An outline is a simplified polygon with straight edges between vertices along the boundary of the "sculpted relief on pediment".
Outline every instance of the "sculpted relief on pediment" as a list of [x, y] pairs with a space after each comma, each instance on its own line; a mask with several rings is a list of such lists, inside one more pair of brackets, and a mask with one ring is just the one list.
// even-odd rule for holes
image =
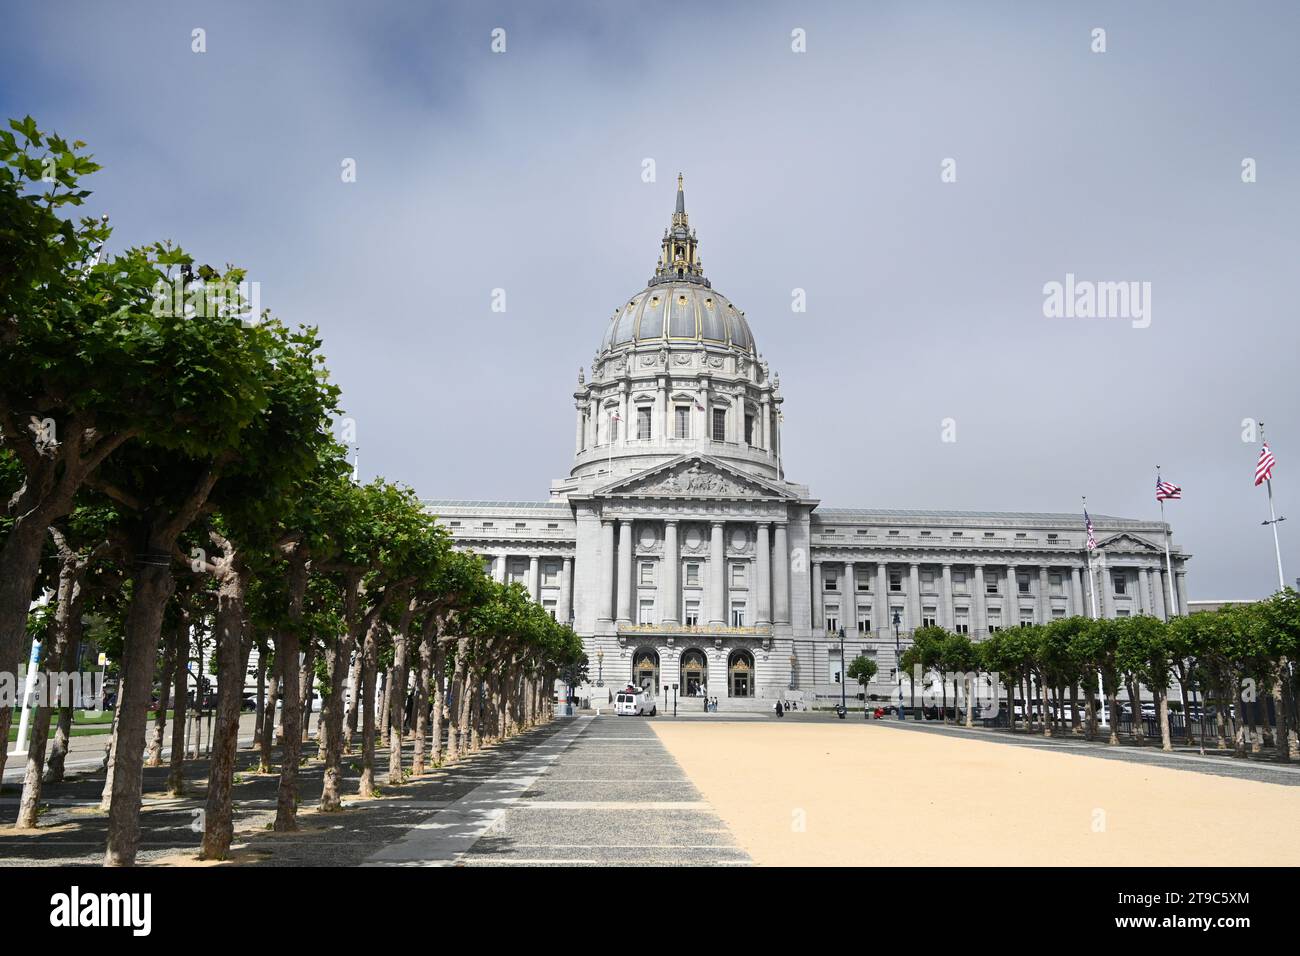
[[618, 490], [636, 494], [740, 496], [769, 493], [756, 485], [742, 482], [728, 475], [723, 474], [696, 461], [687, 466], [637, 482]]

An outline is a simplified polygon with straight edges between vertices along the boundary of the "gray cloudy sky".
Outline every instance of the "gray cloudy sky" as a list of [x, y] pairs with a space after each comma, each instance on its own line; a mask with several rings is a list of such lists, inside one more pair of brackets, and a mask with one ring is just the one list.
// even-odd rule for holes
[[[0, 42], [0, 105], [89, 143], [102, 164], [91, 209], [112, 213], [116, 246], [173, 237], [205, 261], [245, 264], [280, 317], [321, 325], [332, 369], [358, 426], [363, 477], [381, 473], [431, 497], [539, 499], [571, 463], [575, 374], [595, 353], [610, 313], [651, 275], [679, 169], [686, 173], [688, 208], [712, 283], [744, 310], [785, 394], [785, 470], [829, 506], [1076, 511], [1083, 493], [1096, 513], [1155, 518], [1153, 465], [1185, 490], [1169, 510], [1177, 541], [1196, 555], [1189, 577], [1192, 598], [1260, 596], [1276, 587], [1264, 492], [1250, 481], [1259, 447], [1241, 442], [1242, 418], [1263, 418], [1277, 458], [1278, 511], [1300, 519], [1296, 264], [1299, 247], [1297, 6], [1285, 3], [1002, 4], [994, 3], [120, 3], [51, 1], [5, 4]], [[1119, 319], [1045, 319], [1042, 286], [1069, 274], [1096, 280], [1152, 283], [1151, 327]], [[1300, 575], [1300, 520], [1282, 525], [1288, 577]], [[1242, 184], [1242, 158], [1257, 160], [1258, 182]], [[940, 183], [940, 163], [955, 158], [958, 182]], [[1106, 53], [1090, 52], [1092, 28], [1106, 29]], [[192, 29], [206, 29], [207, 53], [191, 53]], [[941, 443], [941, 420], [956, 419], [957, 442]], [[495, 287], [507, 290], [507, 313], [489, 310]], [[494, 27], [506, 29], [506, 53], [489, 51]], [[355, 158], [357, 183], [341, 183], [340, 163]], [[807, 290], [807, 313], [791, 311], [792, 289]], [[807, 53], [791, 52], [792, 29], [806, 30]], [[658, 182], [641, 182], [642, 159], [656, 161]]]

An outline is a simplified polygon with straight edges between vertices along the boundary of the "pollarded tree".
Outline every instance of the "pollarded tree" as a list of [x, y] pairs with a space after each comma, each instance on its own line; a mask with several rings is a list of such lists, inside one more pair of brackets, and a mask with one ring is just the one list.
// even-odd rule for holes
[[[954, 711], [959, 703], [959, 685], [965, 698], [965, 727], [973, 727], [973, 706], [975, 694], [975, 671], [978, 666], [978, 657], [974, 645], [968, 636], [963, 634], [949, 634], [943, 641], [941, 654], [945, 670], [949, 671], [953, 676], [954, 696]], [[957, 719], [954, 713], [954, 724]]]
[[1297, 731], [1296, 694], [1296, 674], [1293, 664], [1300, 656], [1300, 593], [1288, 587], [1261, 604], [1259, 612], [1264, 621], [1268, 651], [1273, 663], [1271, 684], [1277, 725], [1275, 747], [1278, 759], [1283, 762], [1300, 758], [1300, 738]]
[[[1148, 615], [1138, 615], [1118, 620], [1119, 630], [1118, 657], [1122, 667], [1131, 672], [1130, 695], [1134, 712], [1135, 728], [1142, 719], [1141, 702], [1137, 689], [1144, 684], [1154, 697], [1163, 750], [1172, 750], [1168, 716], [1168, 689], [1171, 673], [1164, 621]], [[1137, 736], [1140, 743], [1144, 735]]]
[[847, 671], [847, 677], [856, 681], [863, 687], [864, 699], [864, 711], [868, 705], [868, 699], [867, 688], [878, 672], [878, 665], [875, 659], [864, 654], [858, 654], [849, 664]]

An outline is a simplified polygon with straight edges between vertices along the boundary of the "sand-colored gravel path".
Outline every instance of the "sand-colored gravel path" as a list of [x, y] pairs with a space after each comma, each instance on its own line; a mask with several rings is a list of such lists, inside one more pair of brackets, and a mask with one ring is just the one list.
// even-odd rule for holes
[[761, 865], [1300, 865], [1300, 788], [936, 734], [840, 723], [765, 722], [760, 724], [655, 721], [651, 725], [687, 775], [730, 828], [738, 843]]

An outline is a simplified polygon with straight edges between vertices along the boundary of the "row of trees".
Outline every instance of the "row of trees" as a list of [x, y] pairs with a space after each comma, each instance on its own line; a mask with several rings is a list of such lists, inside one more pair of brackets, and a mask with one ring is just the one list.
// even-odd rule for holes
[[[946, 716], [948, 687], [952, 686], [954, 707], [962, 691], [966, 725], [971, 726], [975, 694], [969, 686], [972, 672], [996, 673], [1005, 693], [1010, 726], [1050, 736], [1065, 730], [1067, 713], [1071, 732], [1097, 736], [1099, 706], [1107, 707], [1110, 744], [1118, 744], [1122, 698], [1127, 698], [1134, 736], [1140, 745], [1146, 739], [1141, 692], [1147, 690], [1155, 704], [1155, 721], [1163, 749], [1172, 749], [1170, 710], [1181, 710], [1186, 741], [1192, 743], [1192, 714], [1198, 704], [1202, 721], [1212, 713], [1218, 748], [1232, 747], [1241, 756], [1272, 746], [1279, 761], [1299, 759], [1296, 658], [1300, 653], [1300, 594], [1289, 588], [1260, 603], [1227, 606], [1166, 621], [1147, 615], [1101, 620], [1078, 617], [998, 631], [980, 643], [937, 627], [920, 628], [899, 663], [908, 680], [918, 666], [923, 673], [938, 672], [942, 705]], [[1176, 686], [1180, 700], [1170, 704], [1171, 689]], [[1023, 715], [1016, 714], [1015, 700], [1024, 702]], [[1037, 716], [1031, 704], [1041, 701]]]
[[[538, 723], [557, 675], [581, 666], [581, 643], [516, 587], [490, 581], [478, 557], [455, 551], [410, 490], [379, 480], [361, 487], [350, 480], [344, 452], [331, 430], [340, 413], [316, 330], [249, 313], [242, 269], [201, 266], [170, 242], [105, 255], [108, 221], [73, 215], [88, 194], [81, 182], [98, 168], [79, 143], [43, 133], [29, 116], [0, 133], [0, 499], [0, 674], [14, 674], [30, 639], [42, 638], [42, 671], [53, 676], [75, 665], [88, 620], [120, 675], [104, 801], [109, 818], [105, 864], [132, 864], [138, 849], [143, 764], [160, 762], [169, 697], [173, 711], [170, 789], [182, 790], [190, 640], [198, 630], [212, 639], [218, 688], [201, 853], [209, 859], [225, 856], [232, 838], [231, 791], [245, 678], [252, 646], [261, 648], [282, 717], [277, 830], [294, 830], [304, 724], [302, 704], [318, 679], [323, 699], [317, 756], [324, 764], [323, 811], [340, 808], [341, 761], [361, 723], [361, 796], [374, 792], [376, 740], [388, 736], [390, 783], [403, 779], [403, 727], [413, 725], [412, 774]], [[61, 775], [72, 708], [63, 702], [48, 769], [45, 763], [52, 709], [44, 707], [34, 721], [18, 825], [35, 826], [43, 778]], [[387, 723], [379, 727], [374, 704], [381, 670], [388, 674]], [[270, 769], [275, 721], [259, 717], [264, 769]], [[0, 740], [7, 739], [13, 708], [0, 708]], [[159, 699], [149, 740], [148, 715], [156, 686]], [[414, 720], [407, 721], [408, 687], [414, 686]]]

